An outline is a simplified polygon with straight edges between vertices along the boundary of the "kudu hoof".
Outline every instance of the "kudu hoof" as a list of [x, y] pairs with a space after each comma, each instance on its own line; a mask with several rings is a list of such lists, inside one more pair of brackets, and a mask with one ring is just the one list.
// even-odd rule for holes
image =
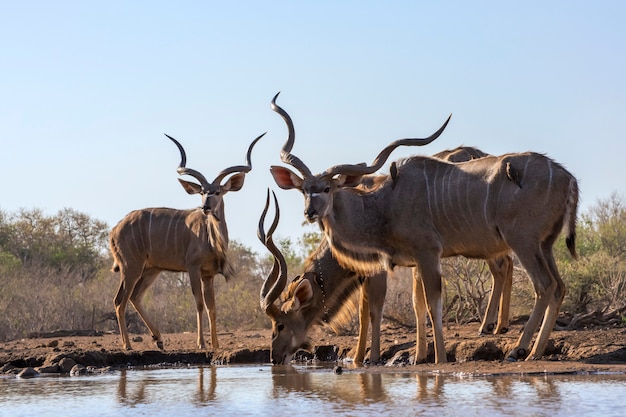
[[164, 348], [164, 345], [162, 340], [159, 340], [156, 336], [152, 336], [153, 341], [158, 349], [161, 350], [165, 349]]
[[522, 348], [518, 348], [520, 349], [514, 350], [510, 353], [506, 359], [507, 361], [512, 362], [516, 362], [516, 361], [524, 359], [526, 355], [526, 349]]

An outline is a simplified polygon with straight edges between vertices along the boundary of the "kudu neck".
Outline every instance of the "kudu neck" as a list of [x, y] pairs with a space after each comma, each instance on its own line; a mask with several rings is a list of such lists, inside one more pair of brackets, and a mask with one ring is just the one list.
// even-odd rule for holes
[[333, 257], [327, 242], [324, 239], [313, 255], [307, 261], [305, 267], [305, 273], [306, 279], [310, 279], [313, 292], [313, 301], [308, 312], [308, 320], [310, 324], [332, 324], [336, 319], [346, 302], [359, 287], [360, 283], [357, 275], [353, 272], [343, 268], [338, 264], [337, 260]]

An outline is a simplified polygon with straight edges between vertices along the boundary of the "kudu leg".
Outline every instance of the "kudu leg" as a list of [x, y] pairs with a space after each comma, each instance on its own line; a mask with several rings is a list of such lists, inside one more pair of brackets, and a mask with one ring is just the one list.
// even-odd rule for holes
[[365, 354], [367, 334], [368, 334], [370, 309], [369, 304], [369, 286], [370, 278], [364, 278], [364, 280], [360, 290], [359, 315], [359, 332], [355, 357], [354, 358], [354, 364], [360, 365], [363, 363]]
[[[442, 290], [442, 282], [438, 259], [425, 258], [418, 263], [419, 277], [420, 275], [423, 289], [423, 295], [425, 298], [427, 310], [431, 320], [433, 332], [435, 360], [435, 363], [445, 363], [447, 360], [443, 335], [443, 313]], [[413, 291], [414, 303], [417, 296], [415, 283], [416, 281], [414, 276], [414, 287]], [[418, 325], [418, 329], [423, 329], [424, 335], [423, 337], [425, 342], [425, 322], [423, 326]]]
[[558, 270], [552, 252], [552, 243], [548, 247], [544, 248], [544, 258], [552, 275], [555, 280], [557, 285], [546, 311], [543, 322], [533, 348], [529, 354], [528, 359], [540, 359], [543, 355], [547, 346], [550, 335], [556, 323], [558, 316], [559, 310], [566, 293], [566, 289]]
[[512, 260], [510, 256], [506, 255], [505, 256], [489, 259], [486, 261], [492, 275], [492, 290], [490, 295], [486, 312], [483, 321], [479, 330], [479, 334], [502, 333], [508, 332], [509, 320], [509, 310], [512, 281]]
[[426, 333], [426, 316], [427, 314], [423, 283], [421, 278], [418, 273], [416, 268], [413, 268], [413, 286], [412, 299], [416, 320], [416, 351], [414, 364], [417, 364], [426, 362], [428, 350], [427, 348]]
[[190, 268], [189, 273], [190, 283], [196, 307], [197, 325], [197, 347], [200, 349], [205, 349], [206, 345], [203, 333], [203, 319], [205, 304], [203, 297], [203, 293], [200, 270]]
[[135, 268], [129, 268], [125, 270], [120, 267], [120, 283], [114, 300], [114, 304], [122, 341], [123, 349], [130, 350], [132, 349], [128, 333], [125, 315], [127, 305], [136, 283], [140, 278], [142, 272], [141, 269]]
[[380, 332], [383, 309], [387, 285], [387, 274], [384, 272], [365, 279], [361, 288], [361, 295], [359, 309], [359, 321], [360, 325], [356, 353], [354, 360], [355, 364], [362, 364], [364, 360], [369, 323], [372, 322], [372, 330], [370, 356], [370, 363], [377, 363], [380, 359]]
[[[534, 359], [540, 357], [545, 349], [545, 345], [543, 346], [543, 350], [538, 348], [540, 344], [546, 344], [554, 323], [552, 319], [553, 316], [556, 322], [556, 316], [560, 302], [556, 301], [555, 295], [558, 291], [559, 285], [556, 279], [551, 272], [548, 265], [549, 262], [544, 258], [543, 253], [536, 251], [516, 251], [520, 261], [526, 270], [533, 284], [535, 292], [535, 303], [528, 320], [516, 345], [508, 355], [507, 360]], [[543, 320], [544, 324], [538, 337], [538, 342], [533, 350], [533, 355], [528, 355], [529, 347], [535, 332], [539, 327]]]
[[381, 324], [385, 299], [387, 288], [387, 273], [381, 273], [369, 278], [370, 283], [369, 288], [369, 296], [368, 294], [370, 312], [369, 313], [369, 317], [372, 324], [371, 344], [370, 355], [370, 363], [374, 364], [379, 362], [380, 358], [380, 350]]
[[134, 287], [130, 300], [142, 320], [149, 330], [152, 338], [158, 349], [163, 349], [164, 347], [162, 336], [156, 326], [149, 318], [145, 311], [141, 302], [146, 290], [149, 288], [159, 275], [161, 271], [157, 269], [146, 269]]
[[219, 347], [217, 335], [216, 318], [216, 310], [214, 289], [213, 282], [214, 277], [210, 277], [202, 279], [202, 285], [204, 300], [208, 313], [210, 330], [211, 342], [213, 349], [218, 349]]
[[510, 302], [512, 289], [513, 271], [513, 259], [509, 254], [504, 257], [506, 267], [503, 267], [504, 277], [504, 282], [500, 297], [500, 305], [497, 325], [494, 334], [503, 334], [508, 332], [510, 321]]

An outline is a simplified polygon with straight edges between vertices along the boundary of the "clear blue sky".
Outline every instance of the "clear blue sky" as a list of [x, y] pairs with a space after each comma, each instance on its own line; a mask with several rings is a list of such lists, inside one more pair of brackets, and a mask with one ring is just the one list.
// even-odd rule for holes
[[264, 253], [256, 238], [256, 226], [268, 185], [277, 191], [283, 214], [277, 235], [295, 239], [303, 234], [303, 201], [299, 192], [279, 190], [269, 174], [269, 165], [279, 163], [279, 150], [287, 136], [283, 121], [268, 106], [273, 95], [280, 90], [279, 104], [291, 114], [297, 131], [294, 151], [317, 173], [336, 163], [370, 162], [388, 142], [401, 137], [424, 137], [434, 132], [451, 112], [454, 118], [441, 138], [426, 147], [397, 149], [390, 160], [416, 153], [430, 154], [465, 143], [494, 154], [532, 150], [542, 152], [562, 163], [581, 181], [581, 211], [614, 192], [623, 193], [626, 117], [626, 1], [512, 1], [388, 1], [251, 2], [177, 1], [24, 1], [0, 4], [0, 126], [2, 130], [0, 161], [0, 210], [41, 208], [50, 215], [67, 206], [113, 225], [132, 209], [160, 206], [191, 208], [200, 204], [199, 197], [187, 195], [177, 181], [178, 150], [162, 134], [167, 133], [181, 141], [188, 152], [188, 165], [211, 178], [225, 166], [244, 163], [246, 147], [258, 134], [268, 131], [253, 153], [253, 168], [242, 191], [225, 195], [227, 221], [231, 238]]

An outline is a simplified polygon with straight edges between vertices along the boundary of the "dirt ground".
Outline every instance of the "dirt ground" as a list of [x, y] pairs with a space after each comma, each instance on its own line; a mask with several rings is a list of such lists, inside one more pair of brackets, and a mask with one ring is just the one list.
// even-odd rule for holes
[[[448, 363], [435, 365], [431, 355], [429, 363], [412, 366], [408, 365], [414, 350], [415, 329], [388, 323], [383, 326], [381, 345], [382, 365], [366, 365], [362, 369], [368, 372], [397, 371], [400, 367], [405, 371], [450, 373], [485, 374], [579, 373], [590, 372], [611, 372], [626, 373], [626, 327], [596, 328], [568, 331], [553, 331], [546, 354], [541, 361], [508, 362], [503, 360], [521, 332], [522, 325], [513, 325], [506, 335], [478, 336], [478, 324], [452, 326], [444, 331]], [[84, 366], [97, 368], [137, 366], [170, 366], [208, 364], [267, 364], [269, 360], [270, 330], [219, 332], [220, 348], [203, 351], [195, 348], [195, 333], [164, 334], [165, 351], [158, 351], [148, 335], [131, 335], [135, 340], [131, 351], [122, 350], [119, 335], [85, 331], [59, 331], [37, 337], [0, 343], [0, 373], [15, 373], [29, 366], [41, 372], [62, 372], [59, 364], [62, 358], [70, 358], [75, 362]], [[314, 359], [331, 362], [350, 357], [356, 342], [356, 335], [338, 336], [328, 330], [320, 329], [310, 335], [315, 354], [298, 354], [296, 359], [304, 361]], [[344, 361], [340, 366], [350, 368], [350, 364]], [[431, 349], [433, 340], [429, 334]]]

